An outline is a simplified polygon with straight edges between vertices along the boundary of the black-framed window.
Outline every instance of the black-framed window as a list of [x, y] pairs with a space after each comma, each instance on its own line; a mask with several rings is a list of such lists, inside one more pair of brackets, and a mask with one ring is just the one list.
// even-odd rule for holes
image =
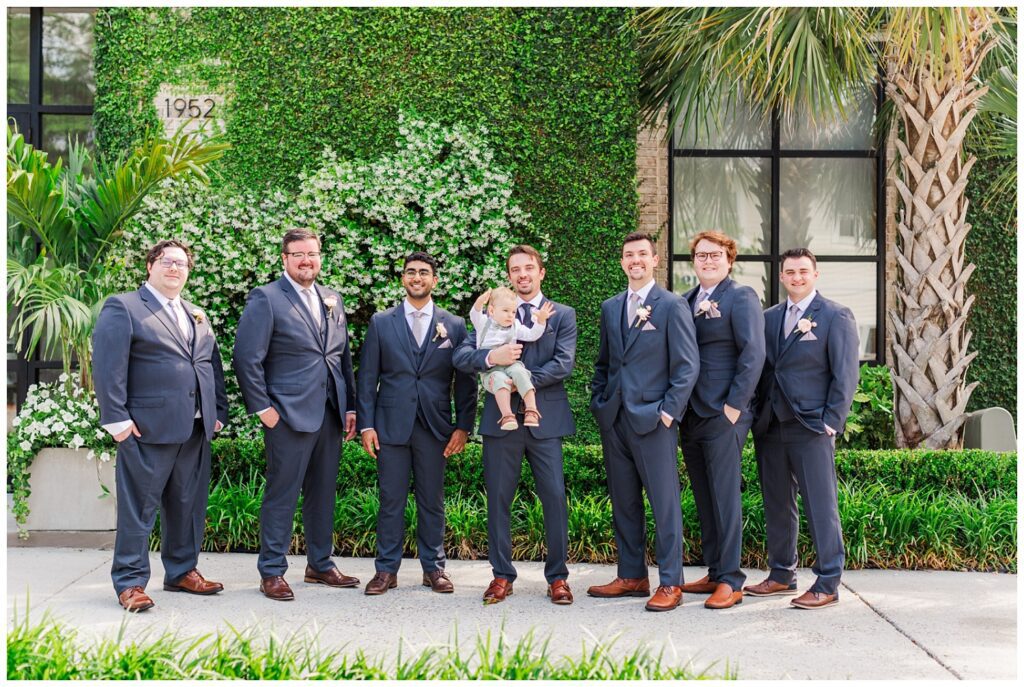
[[[95, 8], [7, 8], [7, 116], [15, 122], [28, 143], [50, 154], [51, 161], [66, 154], [69, 135], [91, 149], [94, 145], [94, 131], [92, 122], [95, 81], [93, 66], [93, 25]], [[30, 385], [42, 381], [53, 381], [59, 376], [62, 365], [53, 352], [38, 351], [30, 360], [16, 354], [14, 341], [7, 340], [7, 400], [8, 416], [23, 403]]]
[[818, 258], [820, 277], [816, 288], [824, 295], [850, 307], [857, 320], [862, 361], [883, 362], [884, 353], [885, 269], [884, 152], [874, 139], [873, 126], [882, 99], [880, 85], [850, 95], [840, 121], [816, 122], [802, 111], [786, 121], [776, 112], [765, 122], [740, 104], [717, 123], [702, 122], [685, 129], [678, 126], [669, 142], [669, 251], [672, 263], [667, 286], [680, 294], [697, 284], [689, 254], [689, 238], [701, 230], [721, 230], [739, 243], [738, 256], [733, 271], [733, 279], [756, 290], [765, 306], [783, 301], [787, 297], [779, 282], [779, 254], [792, 247], [808, 246]]

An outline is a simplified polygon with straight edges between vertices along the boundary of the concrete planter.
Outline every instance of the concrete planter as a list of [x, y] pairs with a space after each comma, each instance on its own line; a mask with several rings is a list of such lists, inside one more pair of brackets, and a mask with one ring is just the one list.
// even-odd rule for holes
[[[25, 528], [30, 531], [64, 530], [81, 531], [114, 530], [116, 526], [115, 490], [115, 474], [113, 461], [103, 462], [97, 458], [86, 460], [87, 449], [49, 448], [40, 451], [30, 466], [30, 496], [28, 500], [29, 514]], [[106, 486], [109, 494], [105, 496], [101, 484]]]

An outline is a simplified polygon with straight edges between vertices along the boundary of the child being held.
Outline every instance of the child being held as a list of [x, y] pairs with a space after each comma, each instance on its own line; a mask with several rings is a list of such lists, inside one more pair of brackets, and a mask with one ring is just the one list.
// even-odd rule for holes
[[[516, 341], [530, 342], [539, 339], [544, 333], [547, 320], [555, 311], [550, 301], [532, 313], [533, 325], [528, 327], [516, 321], [516, 295], [510, 288], [498, 287], [485, 292], [479, 296], [470, 312], [470, 319], [476, 331], [477, 348], [489, 350]], [[499, 423], [501, 430], [516, 430], [519, 424], [511, 408], [511, 396], [513, 384], [525, 403], [524, 426], [538, 428], [541, 417], [537, 409], [535, 390], [529, 370], [518, 360], [509, 365], [505, 366], [496, 365], [481, 374], [481, 381], [486, 391], [494, 395], [501, 415]], [[487, 315], [483, 312], [489, 300]]]

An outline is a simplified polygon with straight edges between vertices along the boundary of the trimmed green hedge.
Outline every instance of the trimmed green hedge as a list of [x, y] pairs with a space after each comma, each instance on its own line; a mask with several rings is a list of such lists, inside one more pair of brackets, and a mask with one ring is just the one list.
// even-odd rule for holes
[[98, 9], [95, 26], [96, 99], [94, 119], [100, 151], [112, 155], [124, 150], [148, 127], [158, 124], [153, 102], [162, 83], [193, 87], [200, 94], [216, 88], [230, 93], [222, 113], [232, 149], [215, 172], [215, 183], [233, 183], [262, 193], [269, 185], [295, 191], [299, 173], [317, 164], [321, 150], [329, 144], [341, 158], [372, 158], [394, 145], [400, 109], [437, 122], [487, 126], [498, 163], [515, 174], [515, 200], [531, 215], [534, 226], [552, 235], [544, 293], [578, 309], [579, 335], [576, 369], [567, 387], [580, 429], [574, 441], [591, 444], [600, 440], [587, 406], [598, 341], [600, 301], [626, 284], [618, 262], [619, 240], [637, 226], [636, 141], [638, 69], [630, 31], [619, 31], [634, 10], [618, 8], [118, 8]]
[[[1017, 488], [1017, 456], [1012, 453], [998, 453], [976, 450], [951, 451], [909, 450], [837, 450], [836, 468], [839, 479], [853, 488], [878, 483], [894, 491], [943, 490], [958, 492], [972, 498], [1000, 492], [1013, 495]], [[262, 441], [215, 439], [212, 446], [214, 483], [224, 477], [238, 485], [254, 479], [261, 483], [265, 465]], [[567, 491], [575, 495], [608, 495], [601, 446], [564, 444], [564, 469]], [[446, 476], [446, 497], [451, 498], [460, 495], [480, 493], [484, 490], [480, 444], [469, 443], [464, 453], [449, 458]], [[377, 484], [376, 463], [356, 441], [344, 443], [337, 485], [344, 491], [351, 490], [375, 489]], [[744, 450], [742, 467], [744, 487], [747, 491], [759, 491], [753, 449]], [[520, 492], [532, 493], [533, 477], [524, 460]], [[680, 458], [680, 477], [684, 490], [688, 489], [688, 479]]]

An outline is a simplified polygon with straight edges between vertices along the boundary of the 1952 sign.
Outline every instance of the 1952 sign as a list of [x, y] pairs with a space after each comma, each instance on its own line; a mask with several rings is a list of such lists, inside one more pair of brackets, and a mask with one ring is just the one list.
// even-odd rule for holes
[[170, 136], [180, 129], [190, 132], [204, 128], [209, 131], [223, 130], [224, 96], [216, 93], [193, 93], [184, 92], [184, 87], [167, 84], [163, 84], [154, 98], [153, 105], [164, 126], [166, 134]]

